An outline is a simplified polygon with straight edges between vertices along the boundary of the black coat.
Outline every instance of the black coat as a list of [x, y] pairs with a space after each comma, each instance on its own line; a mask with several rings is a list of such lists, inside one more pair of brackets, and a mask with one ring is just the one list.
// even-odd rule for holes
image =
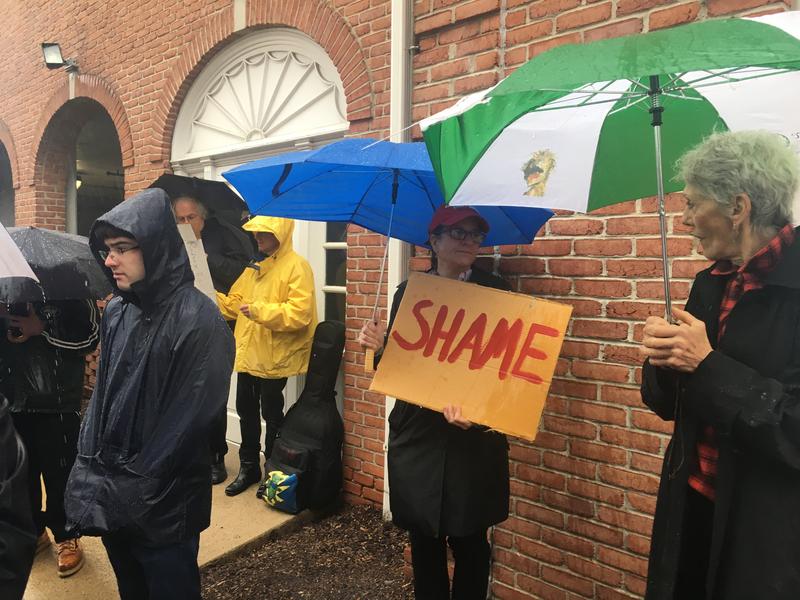
[[688, 311], [705, 322], [709, 340], [715, 349], [690, 376], [644, 364], [642, 391], [644, 402], [665, 420], [678, 420], [664, 463], [654, 523], [646, 600], [671, 600], [679, 561], [688, 476], [697, 466], [696, 439], [702, 423], [712, 424], [719, 436], [715, 510], [707, 594], [708, 600], [796, 600], [800, 595], [800, 231], [797, 242], [787, 249], [776, 269], [768, 275], [764, 288], [746, 293], [730, 313], [724, 336], [717, 342], [720, 303], [729, 277], [710, 275], [711, 268], [697, 275], [686, 306]]
[[0, 598], [7, 600], [16, 600], [22, 598], [33, 561], [37, 537], [36, 528], [32, 518], [28, 493], [27, 462], [24, 447], [14, 430], [6, 399], [0, 395]]
[[[464, 430], [449, 424], [441, 413], [398, 400], [389, 417], [388, 470], [391, 512], [394, 523], [402, 528], [437, 537], [446, 535], [459, 536], [471, 535], [508, 518], [509, 492], [508, 444], [505, 435], [477, 426]], [[507, 291], [511, 288], [501, 278], [474, 268], [468, 281], [484, 286]], [[404, 281], [398, 288], [393, 299], [389, 327], [390, 332], [406, 286]]]
[[35, 305], [36, 312], [46, 325], [43, 334], [33, 337], [22, 343], [14, 344], [7, 340], [5, 327], [0, 325], [0, 392], [10, 400], [12, 412], [40, 412], [55, 413], [76, 412], [80, 410], [83, 393], [86, 355], [94, 351], [99, 340], [99, 312], [93, 300], [64, 300]]
[[231, 286], [238, 278], [253, 256], [253, 250], [250, 240], [244, 231], [235, 227], [226, 221], [213, 216], [206, 219], [201, 235], [210, 273], [215, 290], [227, 294]]
[[149, 189], [115, 207], [96, 221], [89, 238], [91, 247], [100, 262], [98, 250], [105, 246], [96, 234], [99, 225], [105, 223], [131, 233], [142, 249], [146, 278], [132, 285], [132, 292], [120, 293], [106, 307], [101, 328], [101, 350], [95, 390], [79, 438], [78, 455], [69, 479], [64, 501], [69, 527], [79, 534], [96, 535], [122, 531], [145, 543], [157, 545], [177, 543], [208, 527], [210, 519], [211, 497], [208, 427], [226, 403], [234, 354], [233, 337], [215, 305], [193, 285], [194, 278], [165, 193], [159, 189]]

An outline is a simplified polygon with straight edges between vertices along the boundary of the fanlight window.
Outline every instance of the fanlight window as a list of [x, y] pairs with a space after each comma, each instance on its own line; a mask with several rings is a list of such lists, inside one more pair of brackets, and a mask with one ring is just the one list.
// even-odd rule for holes
[[265, 43], [258, 43], [258, 39], [250, 39], [245, 48], [239, 47], [215, 57], [192, 87], [180, 111], [173, 146], [173, 160], [240, 149], [272, 145], [343, 131], [348, 127], [344, 95], [340, 78], [329, 58], [319, 46], [298, 32], [272, 29]]

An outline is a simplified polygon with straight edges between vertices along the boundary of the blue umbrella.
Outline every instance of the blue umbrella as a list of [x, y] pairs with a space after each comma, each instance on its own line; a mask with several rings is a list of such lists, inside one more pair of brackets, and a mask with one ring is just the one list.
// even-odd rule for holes
[[[288, 153], [254, 161], [222, 174], [244, 198], [253, 214], [319, 221], [350, 222], [387, 236], [422, 246], [428, 246], [427, 226], [435, 210], [444, 203], [425, 145], [421, 143], [397, 143], [361, 138], [353, 138], [332, 143], [315, 150]], [[528, 244], [554, 212], [544, 208], [493, 206], [474, 207], [489, 224], [490, 230], [484, 245]], [[378, 289], [381, 289], [388, 251], [388, 243], [381, 265]], [[365, 371], [372, 371], [372, 350], [367, 350], [365, 357]], [[379, 294], [376, 294], [372, 320], [377, 316]]]
[[[444, 202], [424, 143], [397, 143], [360, 138], [351, 138], [332, 143], [316, 150], [293, 152], [257, 160], [226, 172], [222, 174], [246, 200], [252, 214], [283, 217], [315, 221], [350, 222], [382, 234], [421, 246], [427, 246], [427, 226], [434, 211]], [[548, 209], [521, 207], [481, 206], [475, 208], [491, 226], [485, 245], [530, 244], [539, 229], [554, 213]]]

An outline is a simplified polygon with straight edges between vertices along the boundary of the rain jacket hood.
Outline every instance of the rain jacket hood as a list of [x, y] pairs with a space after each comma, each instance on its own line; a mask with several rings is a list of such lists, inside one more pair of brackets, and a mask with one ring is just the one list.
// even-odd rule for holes
[[92, 231], [91, 244], [96, 257], [104, 246], [95, 233], [103, 222], [130, 233], [140, 245], [145, 265], [145, 279], [133, 285], [131, 292], [121, 292], [106, 306], [101, 327], [101, 350], [95, 388], [79, 437], [78, 455], [67, 485], [65, 505], [69, 529], [75, 534], [94, 535], [122, 532], [148, 544], [178, 543], [206, 528], [210, 522], [211, 488], [208, 430], [227, 400], [234, 348], [231, 333], [214, 304], [194, 286], [192, 271], [164, 192], [152, 188], [126, 201], [98, 219]]
[[[281, 244], [276, 252], [257, 263], [257, 269], [248, 267], [235, 283], [227, 295], [217, 293], [219, 308], [227, 319], [235, 319], [236, 359], [234, 370], [262, 378], [274, 379], [292, 376], [306, 371], [317, 318], [313, 273], [308, 262], [294, 251], [292, 240], [294, 221], [290, 219], [257, 216], [242, 227], [248, 231], [273, 233]], [[250, 309], [250, 318], [241, 313], [240, 307], [246, 304]]]
[[[178, 231], [168, 197], [162, 189], [147, 189], [113, 208], [96, 220], [89, 235], [92, 252], [119, 295], [129, 302], [133, 302], [149, 312], [157, 305], [163, 303], [180, 285], [193, 284], [194, 278], [182, 240]], [[98, 237], [98, 228], [102, 225], [109, 225], [128, 233], [137, 241], [142, 253], [145, 269], [145, 278], [133, 284], [130, 292], [123, 292], [117, 287], [111, 271], [104, 263], [98, 252], [107, 249], [103, 240]]]

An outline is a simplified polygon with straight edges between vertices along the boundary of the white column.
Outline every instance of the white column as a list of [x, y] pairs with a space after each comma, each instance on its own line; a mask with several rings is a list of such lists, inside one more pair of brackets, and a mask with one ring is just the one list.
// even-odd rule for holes
[[[397, 142], [407, 142], [409, 135], [406, 129], [410, 123], [411, 107], [410, 103], [411, 67], [411, 43], [413, 28], [413, 0], [392, 0], [391, 25], [391, 45], [390, 124], [391, 140]], [[394, 290], [400, 282], [407, 278], [407, 268], [410, 251], [409, 244], [394, 239], [389, 241], [389, 252], [387, 282], [388, 295], [390, 300]], [[394, 398], [386, 397], [386, 406], [384, 457], [384, 483], [383, 514], [385, 519], [391, 519], [386, 451], [388, 440], [388, 416], [394, 406]]]

